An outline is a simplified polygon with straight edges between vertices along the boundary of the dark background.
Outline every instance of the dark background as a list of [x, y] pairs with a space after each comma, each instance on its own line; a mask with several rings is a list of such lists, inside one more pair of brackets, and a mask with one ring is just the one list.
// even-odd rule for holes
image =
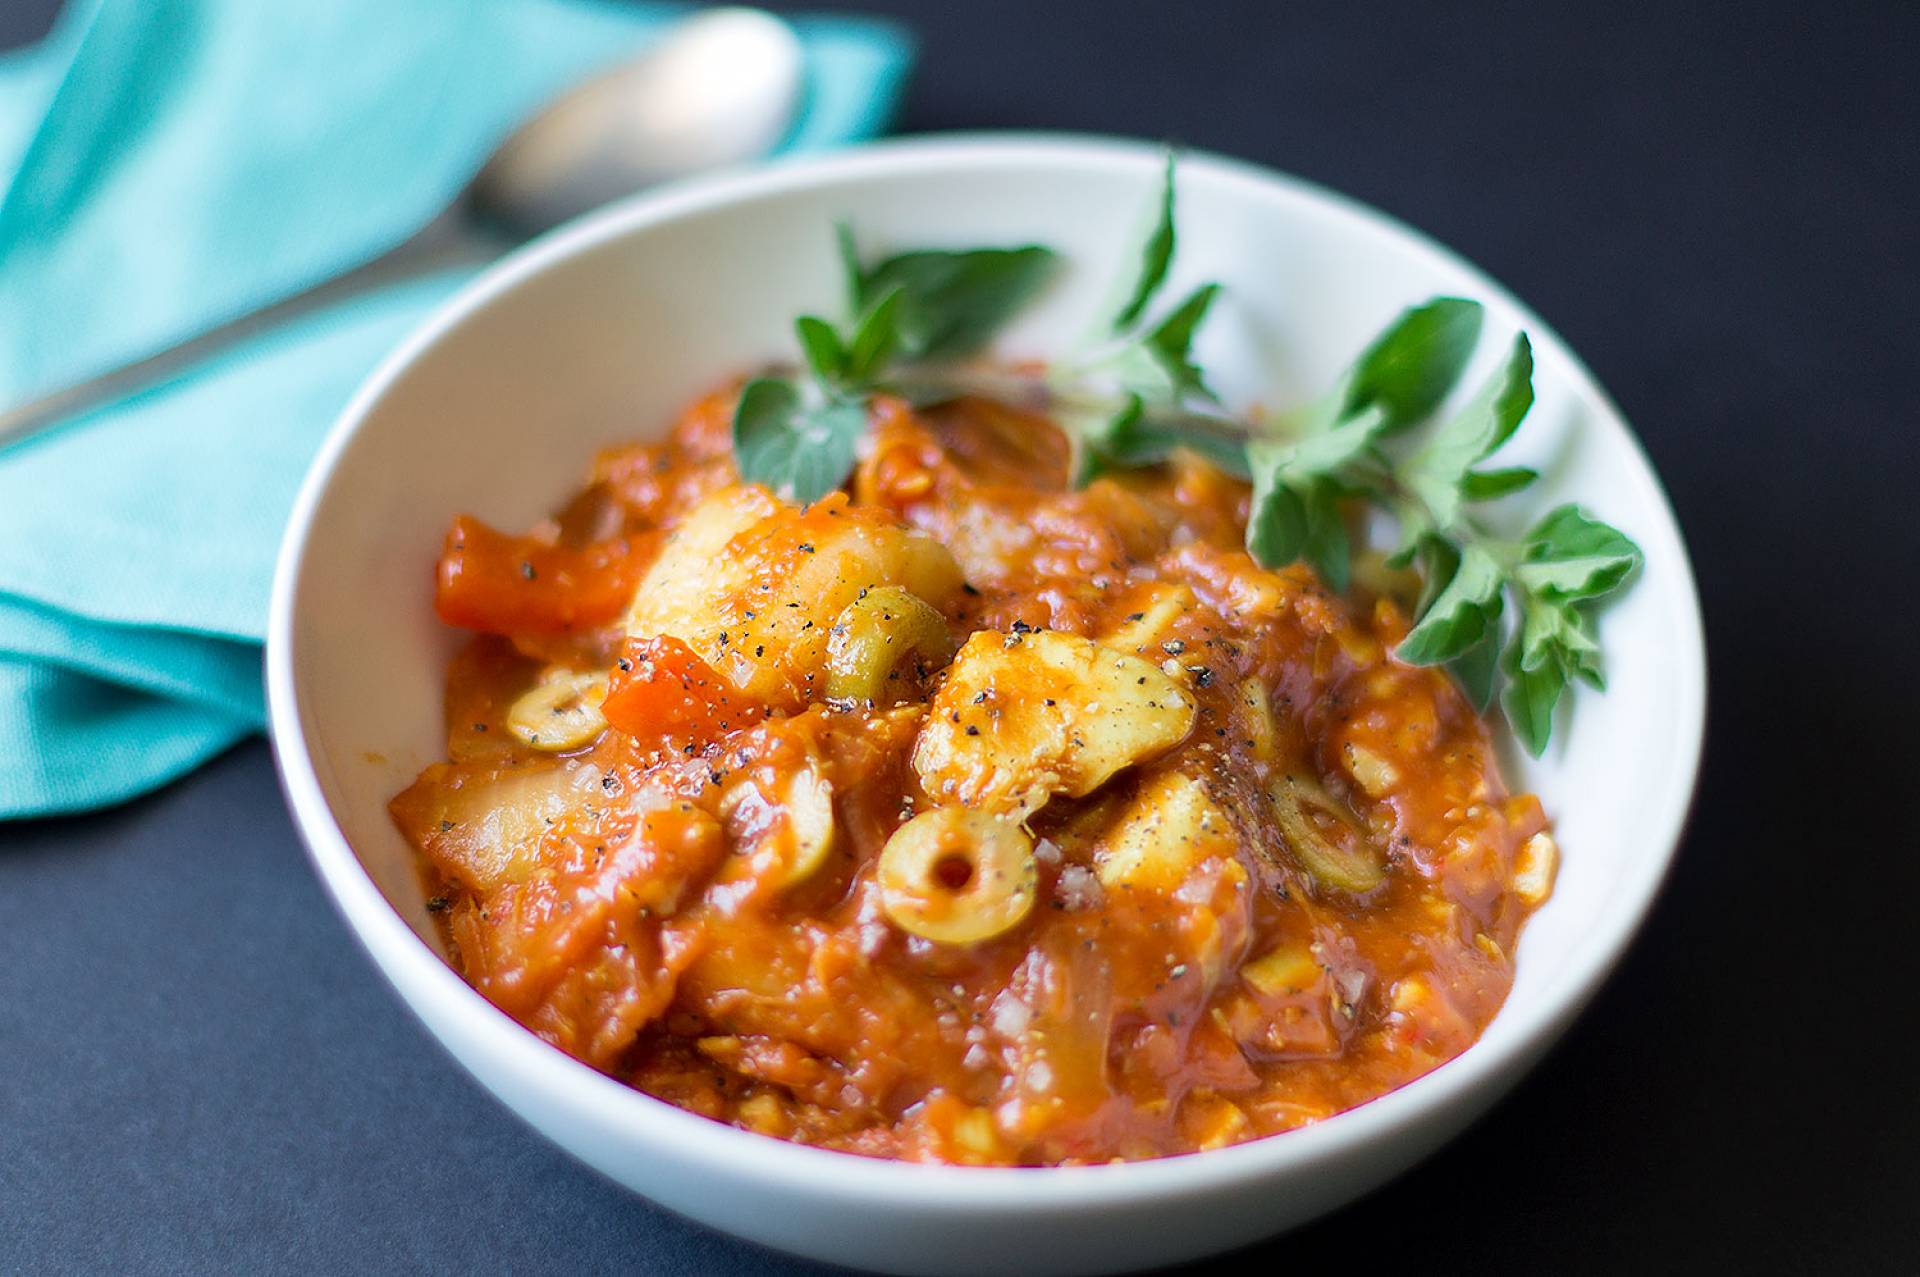
[[[1920, 1079], [1916, 1079], [1916, 834], [1906, 804], [1920, 774], [1920, 688], [1914, 672], [1916, 345], [1920, 5], [1536, 6], [1031, 3], [873, 4], [908, 19], [924, 42], [903, 128], [1038, 127], [1168, 137], [1307, 175], [1406, 218], [1486, 267], [1557, 326], [1634, 420], [1680, 511], [1705, 597], [1713, 680], [1709, 750], [1695, 821], [1653, 921], [1591, 1012], [1511, 1100], [1444, 1152], [1377, 1196], [1254, 1253], [1277, 1268], [1320, 1272], [1364, 1254], [1428, 1272], [1920, 1272]], [[254, 741], [160, 795], [97, 817], [0, 828], [0, 1271], [811, 1270], [679, 1222], [570, 1162], [478, 1090], [402, 1010], [324, 900], [282, 808], [265, 746]], [[0, 46], [43, 31], [55, 0], [0, 0]]]

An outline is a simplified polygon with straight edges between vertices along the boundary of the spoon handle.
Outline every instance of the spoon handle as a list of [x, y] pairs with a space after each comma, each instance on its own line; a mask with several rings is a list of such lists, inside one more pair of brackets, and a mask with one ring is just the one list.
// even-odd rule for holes
[[369, 261], [268, 304], [234, 316], [181, 341], [72, 384], [50, 390], [0, 412], [0, 451], [36, 436], [78, 414], [150, 388], [228, 348], [272, 328], [377, 287], [444, 267], [478, 264], [496, 257], [502, 245], [465, 232], [458, 216], [449, 212], [434, 220], [411, 237]]

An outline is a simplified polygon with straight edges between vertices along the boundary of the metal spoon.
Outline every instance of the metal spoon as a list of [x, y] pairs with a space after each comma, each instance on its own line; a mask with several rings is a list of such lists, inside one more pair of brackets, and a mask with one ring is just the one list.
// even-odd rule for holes
[[763, 156], [782, 139], [794, 118], [802, 92], [802, 49], [788, 25], [760, 10], [727, 7], [688, 17], [648, 50], [554, 97], [503, 141], [446, 209], [414, 235], [375, 259], [266, 306], [231, 317], [177, 344], [0, 412], [0, 449], [30, 437], [85, 409], [126, 396], [247, 337], [371, 287], [440, 266], [486, 259], [500, 252], [499, 236], [513, 243], [653, 183]]

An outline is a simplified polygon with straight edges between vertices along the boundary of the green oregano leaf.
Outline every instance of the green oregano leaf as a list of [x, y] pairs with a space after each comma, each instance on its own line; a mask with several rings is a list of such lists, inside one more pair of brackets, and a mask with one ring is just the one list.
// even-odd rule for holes
[[1108, 469], [1142, 463], [1130, 461], [1126, 456], [1145, 406], [1141, 395], [1129, 394], [1115, 412], [1095, 413], [1075, 423], [1078, 429], [1069, 428], [1070, 441], [1074, 444], [1073, 487], [1083, 487]]
[[1484, 714], [1492, 703], [1499, 673], [1500, 641], [1497, 627], [1470, 648], [1447, 663], [1447, 667], [1478, 712]]
[[1441, 664], [1463, 656], [1494, 629], [1500, 616], [1505, 575], [1501, 566], [1488, 551], [1477, 545], [1465, 546], [1452, 577], [1398, 647], [1397, 656], [1413, 665]]
[[1462, 477], [1460, 484], [1461, 497], [1464, 502], [1473, 503], [1494, 500], [1524, 489], [1538, 479], [1538, 471], [1523, 466], [1481, 471], [1470, 471]]
[[1531, 347], [1524, 333], [1517, 335], [1507, 360], [1492, 374], [1463, 408], [1431, 433], [1397, 470], [1400, 482], [1425, 507], [1434, 525], [1443, 529], [1454, 526], [1466, 497], [1462, 489], [1468, 472], [1510, 438], [1533, 403]]
[[1599, 647], [1591, 620], [1572, 602], [1559, 599], [1531, 597], [1526, 602], [1520, 657], [1523, 668], [1536, 669], [1556, 661], [1568, 672], [1603, 690], [1605, 682], [1598, 665]]
[[1158, 200], [1156, 221], [1142, 248], [1139, 270], [1123, 304], [1113, 317], [1110, 330], [1116, 334], [1123, 332], [1139, 320], [1154, 295], [1165, 281], [1176, 249], [1175, 209], [1175, 157], [1170, 151], [1166, 157]]
[[843, 299], [846, 310], [856, 314], [863, 309], [866, 277], [860, 261], [853, 229], [849, 221], [842, 219], [835, 223], [836, 246], [842, 275]]
[[899, 356], [912, 360], [932, 362], [957, 359], [976, 352], [1018, 311], [1036, 295], [1052, 275], [1059, 259], [1050, 249], [1031, 245], [1019, 248], [905, 252], [885, 259], [861, 275], [858, 308], [864, 311], [893, 288], [901, 291], [896, 321]]
[[1557, 507], [1535, 525], [1526, 538], [1524, 559], [1515, 569], [1515, 578], [1526, 590], [1577, 599], [1597, 598], [1619, 587], [1639, 565], [1642, 557], [1637, 545], [1618, 530], [1585, 514], [1572, 504]]
[[1556, 661], [1547, 661], [1530, 669], [1521, 657], [1524, 641], [1523, 634], [1516, 634], [1502, 658], [1501, 667], [1507, 682], [1501, 698], [1506, 717], [1516, 736], [1531, 756], [1542, 756], [1551, 734], [1554, 711], [1566, 684], [1566, 674]]
[[1307, 516], [1305, 504], [1298, 492], [1288, 485], [1284, 476], [1284, 446], [1256, 442], [1247, 448], [1253, 475], [1253, 489], [1246, 538], [1247, 548], [1258, 563], [1273, 567], [1282, 566], [1299, 558], [1307, 541]]
[[1333, 479], [1319, 475], [1308, 482], [1304, 496], [1306, 519], [1305, 538], [1301, 553], [1334, 593], [1345, 593], [1349, 583], [1351, 550], [1344, 517], [1338, 505], [1339, 489]]
[[743, 480], [764, 485], [785, 498], [801, 502], [814, 502], [838, 487], [852, 467], [859, 437], [866, 430], [867, 414], [864, 404], [837, 400], [806, 407], [801, 390], [788, 380], [762, 377], [748, 383], [742, 391], [732, 424], [733, 447]]
[[838, 384], [846, 374], [847, 353], [841, 343], [838, 335], [831, 325], [817, 316], [801, 315], [795, 321], [796, 334], [809, 367], [817, 379], [828, 385]]
[[903, 302], [904, 288], [894, 287], [874, 300], [856, 324], [845, 356], [846, 380], [853, 385], [864, 386], [878, 377], [883, 366], [900, 345], [899, 315]]
[[1143, 345], [1169, 380], [1173, 397], [1193, 393], [1217, 404], [1218, 398], [1206, 385], [1201, 371], [1192, 361], [1191, 348], [1196, 332], [1220, 290], [1218, 283], [1208, 283], [1196, 289], [1146, 335]]
[[1455, 385], [1478, 340], [1483, 310], [1477, 302], [1456, 298], [1440, 297], [1402, 312], [1363, 353], [1344, 382], [1345, 392], [1340, 415], [1344, 417], [1370, 404], [1382, 410], [1385, 432], [1397, 432], [1429, 416]]

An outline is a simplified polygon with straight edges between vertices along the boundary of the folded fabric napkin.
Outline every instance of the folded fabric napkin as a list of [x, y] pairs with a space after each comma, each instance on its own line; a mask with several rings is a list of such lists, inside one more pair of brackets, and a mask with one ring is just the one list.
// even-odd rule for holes
[[[367, 259], [409, 235], [459, 189], [496, 140], [556, 89], [645, 45], [686, 10], [676, 5], [548, 0], [76, 0], [44, 44], [0, 60], [0, 404], [83, 377]], [[0, 820], [118, 803], [170, 780], [262, 726], [260, 653], [274, 553], [297, 485], [328, 424], [377, 361], [466, 275], [456, 271], [392, 286], [252, 341], [179, 378], [0, 454]], [[877, 134], [895, 107], [912, 51], [899, 29], [873, 21], [818, 17], [794, 20], [807, 52], [807, 101], [784, 149], [821, 148]]]

